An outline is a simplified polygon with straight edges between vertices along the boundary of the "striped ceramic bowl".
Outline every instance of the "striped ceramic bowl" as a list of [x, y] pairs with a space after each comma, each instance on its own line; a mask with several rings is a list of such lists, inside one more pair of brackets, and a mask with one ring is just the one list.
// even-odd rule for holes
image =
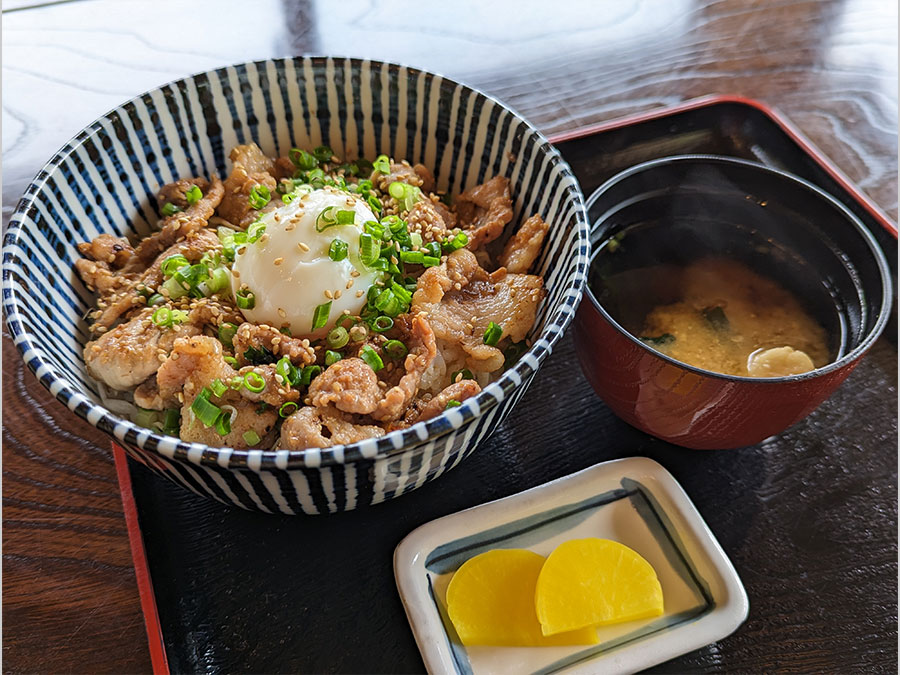
[[[522, 395], [572, 317], [585, 281], [590, 239], [581, 191], [572, 173], [555, 149], [525, 120], [498, 101], [446, 78], [408, 67], [356, 59], [305, 57], [248, 63], [199, 74], [155, 89], [122, 105], [84, 129], [50, 160], [26, 191], [8, 227], [3, 246], [3, 303], [8, 327], [29, 368], [60, 402], [114, 439], [136, 460], [194, 492], [248, 509], [287, 514], [337, 512], [380, 502], [416, 488], [462, 462], [502, 421]], [[160, 186], [183, 176], [226, 174], [228, 149], [255, 140], [270, 156], [294, 146], [311, 147], [326, 144], [349, 155], [373, 157], [382, 152], [432, 167], [439, 187], [457, 193], [498, 173], [510, 178], [516, 223], [536, 211], [552, 226], [537, 266], [549, 292], [539, 309], [530, 349], [515, 366], [479, 395], [427, 422], [356, 444], [301, 451], [234, 450], [184, 442], [143, 429], [102, 406], [97, 386], [85, 372], [81, 350], [89, 335], [83, 317], [93, 298], [74, 272], [75, 244], [103, 233], [146, 236], [157, 219], [152, 197]]]

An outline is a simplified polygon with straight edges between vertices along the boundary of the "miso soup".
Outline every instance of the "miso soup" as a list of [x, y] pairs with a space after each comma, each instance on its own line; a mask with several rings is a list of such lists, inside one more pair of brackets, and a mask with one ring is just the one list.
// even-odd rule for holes
[[799, 374], [825, 365], [830, 361], [826, 332], [791, 293], [774, 281], [755, 272], [745, 265], [734, 260], [713, 257], [698, 260], [684, 267], [644, 271], [649, 274], [665, 274], [672, 288], [679, 288], [677, 301], [656, 304], [644, 318], [636, 336], [659, 351], [675, 359], [703, 369], [738, 376], [771, 377]]

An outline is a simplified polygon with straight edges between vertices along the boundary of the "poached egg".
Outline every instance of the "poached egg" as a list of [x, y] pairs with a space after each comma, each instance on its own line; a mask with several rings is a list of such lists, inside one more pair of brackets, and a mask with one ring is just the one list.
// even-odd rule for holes
[[[364, 222], [378, 220], [365, 202], [351, 194], [328, 187], [302, 194], [289, 203], [263, 215], [261, 221], [265, 226], [265, 233], [255, 242], [239, 246], [235, 254], [232, 285], [235, 292], [244, 287], [255, 294], [255, 303], [253, 309], [240, 309], [247, 321], [289, 329], [293, 337], [322, 338], [345, 310], [354, 315], [359, 314], [366, 302], [365, 292], [378, 278], [379, 272], [367, 268], [359, 261], [359, 239]], [[330, 301], [331, 306], [325, 327], [313, 330], [313, 320], [317, 307]], [[341, 260], [332, 260], [328, 253], [335, 238], [347, 243], [347, 256]], [[345, 225], [329, 224], [338, 211], [353, 211], [354, 223]]]

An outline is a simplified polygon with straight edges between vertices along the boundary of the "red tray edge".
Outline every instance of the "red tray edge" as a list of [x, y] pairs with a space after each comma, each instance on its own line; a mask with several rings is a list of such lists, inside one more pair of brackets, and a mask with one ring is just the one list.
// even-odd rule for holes
[[673, 105], [640, 112], [549, 136], [548, 141], [555, 143], [575, 139], [605, 131], [686, 111], [723, 103], [735, 103], [755, 108], [767, 116], [809, 155], [877, 221], [894, 239], [898, 239], [898, 228], [884, 211], [847, 176], [801, 131], [785, 116], [774, 108], [758, 100], [736, 95], [718, 94], [704, 96]]
[[[548, 140], [553, 143], [569, 140], [636, 123], [719, 103], [737, 103], [754, 107], [768, 116], [810, 155], [845, 189], [896, 239], [898, 235], [897, 227], [882, 210], [845, 175], [798, 129], [774, 109], [754, 99], [729, 95], [711, 95], [689, 100], [677, 105], [664, 107], [622, 117], [549, 136]], [[145, 552], [125, 451], [117, 443], [111, 442], [112, 447], [141, 606], [145, 621], [152, 667], [154, 675], [169, 675], [170, 673], [149, 567]]]
[[170, 674], [163, 638], [162, 628], [159, 618], [148, 562], [144, 548], [126, 455], [124, 449], [116, 443], [111, 443], [123, 507], [142, 613], [144, 618], [151, 660], [153, 675], [166, 675]]

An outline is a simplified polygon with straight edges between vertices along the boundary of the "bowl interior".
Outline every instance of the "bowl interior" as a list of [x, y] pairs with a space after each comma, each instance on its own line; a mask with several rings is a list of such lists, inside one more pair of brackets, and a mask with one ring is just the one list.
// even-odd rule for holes
[[[393, 451], [452, 430], [503, 400], [532, 375], [573, 315], [584, 282], [588, 251], [588, 233], [580, 188], [559, 153], [521, 117], [494, 99], [443, 77], [403, 66], [351, 59], [308, 57], [242, 64], [200, 74], [160, 87], [117, 108], [82, 131], [53, 158], [28, 188], [4, 238], [4, 307], [13, 337], [43, 384], [79, 415], [123, 441], [153, 449], [161, 442], [167, 455], [186, 455], [215, 462], [204, 450], [149, 433], [111, 414], [101, 406], [96, 383], [85, 373], [81, 350], [89, 337], [83, 317], [94, 299], [75, 273], [76, 244], [104, 233], [140, 237], [153, 230], [158, 217], [154, 196], [159, 187], [180, 177], [228, 173], [228, 151], [240, 143], [257, 142], [267, 154], [285, 153], [292, 147], [330, 146], [347, 159], [384, 153], [432, 167], [439, 188], [455, 194], [497, 174], [509, 177], [516, 224], [536, 212], [552, 227], [533, 272], [543, 275], [548, 292], [530, 336], [534, 345], [514, 369], [476, 398], [426, 424], [351, 447], [347, 452], [325, 452], [309, 460], [315, 465]], [[246, 465], [248, 453], [236, 451], [224, 461]], [[290, 462], [306, 463], [303, 453], [292, 453]]]
[[818, 189], [782, 173], [749, 162], [720, 158], [687, 157], [656, 160], [626, 172], [599, 189], [589, 203], [594, 251], [589, 276], [589, 292], [611, 319], [632, 336], [639, 336], [645, 317], [654, 307], [681, 300], [681, 274], [686, 265], [705, 258], [716, 257], [738, 262], [787, 289], [825, 330], [830, 364], [840, 361], [871, 342], [884, 325], [890, 300], [886, 261], [871, 236], [853, 215]]

